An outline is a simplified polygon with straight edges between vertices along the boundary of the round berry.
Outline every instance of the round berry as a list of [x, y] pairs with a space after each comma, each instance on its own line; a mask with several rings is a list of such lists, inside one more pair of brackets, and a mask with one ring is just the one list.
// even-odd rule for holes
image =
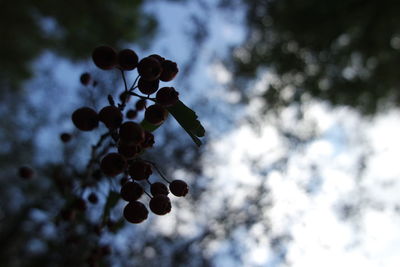
[[137, 111], [143, 110], [146, 106], [146, 101], [145, 99], [141, 99], [137, 101], [135, 105], [136, 110], [139, 110]]
[[72, 138], [71, 134], [67, 133], [62, 133], [61, 135], [60, 133], [60, 138], [62, 142], [67, 143], [72, 139]]
[[121, 188], [120, 194], [123, 200], [124, 199], [125, 201], [132, 202], [138, 200], [142, 195], [144, 191], [142, 187], [137, 183], [133, 182], [126, 182]]
[[131, 145], [123, 143], [120, 143], [118, 146], [118, 152], [122, 155], [127, 159], [132, 159], [139, 154], [141, 150], [139, 146], [137, 145]]
[[148, 179], [149, 177], [152, 173], [151, 165], [141, 160], [138, 160], [131, 163], [128, 170], [129, 174], [133, 180], [141, 180]]
[[159, 125], [163, 122], [164, 122], [168, 115], [168, 111], [165, 108], [158, 104], [155, 104], [148, 107], [145, 112], [145, 119], [150, 123], [154, 125]]
[[150, 189], [152, 195], [155, 196], [160, 194], [164, 195], [168, 195], [169, 193], [169, 191], [166, 185], [160, 182], [154, 182], [156, 183], [152, 183]]
[[80, 79], [81, 84], [86, 86], [90, 83], [91, 79], [91, 75], [89, 73], [85, 72], [86, 73], [81, 74]]
[[129, 119], [135, 119], [137, 116], [137, 111], [132, 109], [129, 109], [126, 113], [126, 117]]
[[123, 118], [123, 116], [121, 112], [117, 107], [113, 106], [105, 106], [99, 113], [99, 120], [103, 122], [107, 128], [111, 129], [115, 129], [119, 127], [121, 125]]
[[158, 91], [156, 95], [156, 99], [157, 103], [165, 107], [173, 106], [179, 99], [179, 94], [175, 89], [174, 87], [163, 87]]
[[161, 55], [155, 54], [151, 54], [153, 55], [148, 56], [156, 59], [161, 63], [165, 60], [165, 58], [160, 56]]
[[159, 78], [162, 81], [167, 82], [173, 80], [179, 71], [176, 63], [172, 61], [168, 60], [164, 60], [161, 64], [162, 68], [162, 72]]
[[155, 93], [158, 90], [159, 86], [159, 81], [158, 79], [151, 81], [147, 81], [141, 78], [140, 78], [138, 82], [138, 88], [141, 93], [148, 95]]
[[83, 107], [74, 111], [72, 115], [72, 121], [76, 127], [80, 130], [85, 131], [90, 131], [98, 127], [99, 120], [97, 112], [92, 109], [88, 107]]
[[124, 157], [117, 153], [109, 153], [101, 160], [100, 167], [102, 171], [105, 175], [113, 177], [121, 173], [125, 170], [127, 165], [126, 161]]
[[128, 221], [135, 224], [140, 223], [147, 219], [148, 215], [148, 211], [146, 207], [141, 202], [137, 201], [132, 201], [134, 202], [129, 202], [125, 207], [123, 211], [124, 218]]
[[26, 179], [30, 179], [34, 177], [34, 170], [31, 168], [27, 166], [23, 166], [18, 169], [18, 174], [21, 178]]
[[151, 132], [147, 131], [145, 131], [145, 138], [143, 142], [142, 141], [141, 146], [143, 149], [148, 148], [153, 146], [155, 142], [154, 140], [154, 136]]
[[130, 121], [129, 121], [122, 124], [119, 130], [119, 134], [121, 141], [127, 144], [137, 145], [144, 141], [145, 136], [143, 128], [137, 123]]
[[129, 49], [124, 49], [119, 52], [117, 56], [117, 59], [119, 67], [123, 70], [132, 70], [136, 68], [138, 64], [138, 57], [136, 53], [133, 50]]
[[160, 194], [155, 196], [150, 200], [149, 204], [150, 210], [154, 213], [158, 215], [164, 215], [170, 212], [171, 210], [171, 204], [170, 200], [166, 195]]
[[159, 78], [160, 74], [161, 76], [162, 69], [161, 65], [159, 61], [153, 57], [146, 57], [141, 60], [138, 65], [138, 72], [142, 79], [145, 80], [149, 81], [153, 81]]
[[88, 201], [93, 204], [97, 204], [98, 203], [98, 199], [97, 195], [93, 192], [91, 193], [90, 193], [88, 197]]
[[115, 50], [112, 47], [108, 46], [99, 46], [94, 49], [92, 55], [93, 62], [94, 62], [96, 66], [100, 68], [100, 69], [107, 70], [111, 69], [116, 66], [117, 62], [117, 54]]
[[179, 197], [186, 196], [186, 195], [188, 192], [189, 191], [188, 186], [185, 181], [179, 180], [174, 180], [169, 184], [169, 188], [172, 194]]
[[119, 96], [119, 98], [121, 102], [121, 103], [125, 103], [129, 102], [129, 101], [131, 97], [131, 95], [130, 94], [126, 92], [122, 92]]

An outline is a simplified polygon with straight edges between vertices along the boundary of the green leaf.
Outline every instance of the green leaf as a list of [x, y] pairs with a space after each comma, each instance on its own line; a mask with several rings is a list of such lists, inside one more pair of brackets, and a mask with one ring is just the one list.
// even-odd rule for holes
[[120, 197], [120, 195], [118, 192], [110, 190], [108, 195], [107, 198], [106, 202], [104, 206], [103, 217], [103, 221], [107, 221], [106, 220], [109, 216], [110, 210], [117, 204]]
[[201, 124], [196, 113], [182, 102], [178, 101], [174, 106], [167, 108], [168, 110], [181, 126], [189, 135], [196, 144], [197, 146], [201, 146], [202, 142], [198, 137], [203, 137], [205, 134], [205, 129]]
[[162, 124], [158, 125], [154, 125], [148, 122], [147, 120], [143, 119], [141, 123], [140, 124], [143, 128], [144, 129], [150, 132], [152, 132], [159, 128], [161, 125]]

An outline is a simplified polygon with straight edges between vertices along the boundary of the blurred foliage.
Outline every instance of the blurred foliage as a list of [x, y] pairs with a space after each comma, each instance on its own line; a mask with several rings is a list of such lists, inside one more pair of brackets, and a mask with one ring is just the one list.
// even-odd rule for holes
[[[377, 1], [371, 0], [330, 1], [308, 0], [293, 1], [287, 0], [243, 0], [239, 1], [246, 9], [246, 24], [247, 36], [244, 43], [234, 49], [234, 70], [237, 76], [245, 80], [254, 78], [258, 71], [266, 68], [277, 76], [266, 87], [263, 95], [268, 109], [285, 106], [310, 96], [327, 101], [333, 105], [344, 105], [353, 107], [365, 114], [373, 114], [389, 105], [397, 106], [400, 102], [400, 81], [397, 69], [397, 65], [400, 60], [400, 2], [392, 0]], [[221, 6], [228, 7], [236, 5], [238, 1], [221, 1]]]
[[22, 81], [31, 77], [32, 73], [30, 63], [47, 49], [73, 60], [88, 58], [88, 52], [100, 44], [108, 44], [118, 48], [128, 42], [139, 41], [144, 45], [152, 35], [156, 27], [156, 19], [151, 15], [143, 12], [141, 8], [144, 1], [140, 0], [127, 0], [105, 1], [100, 0], [84, 1], [62, 1], [40, 0], [31, 1], [21, 0], [14, 1], [2, 1], [0, 12], [0, 34], [2, 38], [0, 45], [0, 87], [8, 89], [18, 89]]

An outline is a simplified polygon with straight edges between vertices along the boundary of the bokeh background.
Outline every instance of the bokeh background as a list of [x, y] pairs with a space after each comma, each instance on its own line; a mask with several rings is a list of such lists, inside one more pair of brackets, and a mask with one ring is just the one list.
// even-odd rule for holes
[[[398, 250], [400, 243], [400, 166], [399, 67], [400, 51], [400, 1], [350, 0], [346, 1], [290, 0], [159, 0], [25, 1], [1, 1], [0, 10], [0, 108], [1, 112], [0, 185], [0, 266], [88, 266], [87, 259], [92, 251], [100, 246], [108, 246], [112, 252], [96, 260], [98, 266], [308, 266], [375, 266], [396, 267], [400, 261]], [[75, 130], [69, 117], [74, 110], [85, 105], [100, 109], [107, 104], [107, 94], [118, 97], [123, 87], [118, 71], [100, 71], [90, 60], [91, 50], [101, 44], [134, 49], [141, 58], [156, 53], [177, 62], [181, 71], [170, 85], [178, 89], [182, 101], [195, 110], [206, 129], [203, 147], [198, 149], [171, 116], [156, 133], [156, 146], [145, 156], [158, 164], [170, 179], [183, 179], [190, 185], [190, 194], [183, 199], [173, 198], [173, 210], [163, 217], [152, 215], [143, 224], [135, 225], [120, 220], [124, 203], [120, 200], [111, 213], [111, 218], [120, 224], [115, 232], [98, 225], [110, 188], [118, 191], [119, 179], [85, 180], [80, 175], [90, 157], [91, 147], [106, 129], [101, 127], [94, 132], [84, 133]], [[88, 203], [86, 212], [73, 223], [59, 222], [59, 214], [68, 199], [68, 192], [77, 192], [85, 197], [94, 191], [101, 200], [95, 205]], [[23, 181], [16, 173], [23, 164], [35, 168], [35, 178]], [[99, 84], [95, 87], [83, 87], [78, 77], [88, 71]], [[74, 139], [68, 144], [61, 143], [59, 135], [64, 132], [72, 133]], [[132, 82], [137, 75], [134, 70], [127, 78]]]

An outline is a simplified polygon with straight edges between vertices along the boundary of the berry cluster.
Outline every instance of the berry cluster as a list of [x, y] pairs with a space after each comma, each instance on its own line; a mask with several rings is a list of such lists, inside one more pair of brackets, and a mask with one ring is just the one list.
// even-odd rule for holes
[[[123, 175], [121, 182], [120, 197], [128, 203], [123, 210], [123, 214], [126, 220], [132, 223], [139, 223], [147, 219], [149, 212], [145, 205], [138, 200], [146, 193], [150, 199], [148, 206], [153, 213], [159, 215], [165, 215], [171, 211], [171, 202], [168, 196], [169, 192], [178, 197], [185, 196], [188, 192], [188, 186], [184, 181], [180, 180], [169, 181], [160, 171], [154, 163], [143, 158], [143, 153], [154, 145], [155, 141], [152, 131], [161, 125], [166, 119], [169, 113], [168, 109], [177, 104], [179, 100], [179, 94], [174, 87], [160, 87], [160, 82], [167, 82], [173, 80], [179, 71], [176, 63], [155, 54], [151, 55], [140, 60], [136, 53], [129, 49], [124, 49], [118, 52], [109, 46], [99, 46], [92, 52], [92, 58], [95, 65], [101, 69], [106, 70], [116, 69], [120, 70], [124, 83], [124, 89], [119, 98], [120, 102], [116, 105], [112, 96], [108, 96], [109, 105], [104, 107], [98, 112], [89, 107], [82, 107], [75, 110], [72, 114], [72, 122], [80, 131], [92, 131], [102, 123], [108, 130], [101, 138], [110, 138], [115, 151], [106, 151], [97, 162], [102, 173], [109, 177], [115, 177], [119, 175]], [[128, 87], [125, 76], [125, 71], [130, 71], [137, 69], [138, 75], [132, 86]], [[154, 169], [169, 186], [161, 182], [150, 182], [149, 179]], [[83, 85], [88, 85], [92, 79], [88, 72], [81, 75], [80, 80]], [[123, 110], [128, 106], [132, 96], [139, 98], [133, 108], [129, 108], [124, 117]], [[138, 112], [144, 110], [144, 120], [140, 123], [131, 120], [137, 118]], [[87, 200], [94, 204], [98, 201], [96, 194], [92, 193]], [[60, 138], [65, 142], [69, 142], [69, 137], [64, 134]], [[154, 104], [148, 105], [149, 100]], [[151, 97], [154, 93], [156, 97]], [[136, 88], [139, 92], [135, 92]]]

